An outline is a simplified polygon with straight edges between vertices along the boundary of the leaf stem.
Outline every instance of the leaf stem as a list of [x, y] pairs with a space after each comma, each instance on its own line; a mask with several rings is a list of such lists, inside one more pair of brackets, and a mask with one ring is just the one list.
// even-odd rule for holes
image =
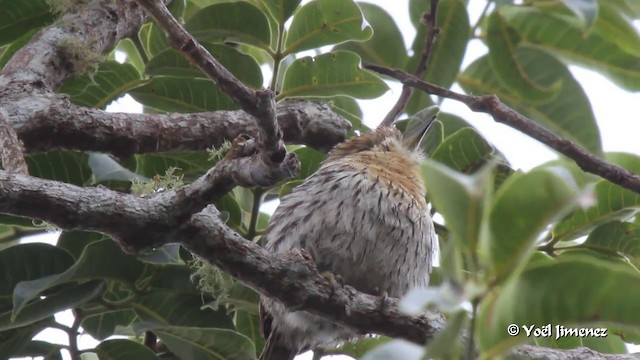
[[274, 64], [272, 77], [270, 85], [270, 90], [277, 94], [277, 80], [281, 62], [284, 56], [282, 50], [283, 43], [284, 39], [284, 23], [280, 23], [278, 29], [278, 37], [277, 41], [276, 50], [272, 56]]
[[262, 189], [258, 188], [253, 191], [253, 200], [250, 223], [247, 234], [247, 238], [252, 241], [256, 234], [256, 229], [259, 216], [260, 212], [260, 207], [262, 203], [262, 200], [264, 192]]

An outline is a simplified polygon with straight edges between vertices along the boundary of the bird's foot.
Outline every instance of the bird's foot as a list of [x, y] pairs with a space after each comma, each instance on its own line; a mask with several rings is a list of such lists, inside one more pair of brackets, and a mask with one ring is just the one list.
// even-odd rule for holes
[[332, 298], [334, 294], [335, 296], [336, 287], [338, 286], [343, 287], [345, 286], [344, 279], [339, 274], [335, 274], [330, 271], [324, 271], [319, 274], [329, 281], [332, 286], [332, 290], [330, 295]]
[[379, 310], [380, 312], [384, 312], [385, 309], [387, 305], [388, 293], [386, 290], [381, 290], [381, 289], [377, 287], [373, 289], [373, 294], [374, 294], [381, 297], [381, 302]]

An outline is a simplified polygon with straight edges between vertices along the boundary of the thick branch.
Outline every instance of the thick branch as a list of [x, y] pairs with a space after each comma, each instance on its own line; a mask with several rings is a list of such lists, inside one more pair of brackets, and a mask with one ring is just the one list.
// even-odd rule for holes
[[7, 118], [4, 112], [0, 110], [0, 159], [2, 163], [2, 167], [7, 171], [25, 174], [28, 174], [28, 168], [24, 158], [21, 145], [14, 128], [10, 126]]
[[[119, 40], [137, 33], [145, 18], [145, 13], [131, 0], [121, 0], [117, 1], [92, 1], [79, 5], [77, 11], [67, 13], [50, 26], [46, 27], [33, 37], [30, 42], [16, 53], [5, 66], [0, 77], [0, 96], [4, 87], [9, 83], [26, 85], [51, 91], [55, 89], [68, 77], [84, 70], [100, 60], [100, 55], [112, 49]], [[25, 93], [25, 88], [13, 89], [18, 93]]]
[[365, 68], [393, 77], [406, 85], [414, 87], [431, 94], [460, 101], [469, 107], [473, 111], [486, 113], [492, 116], [494, 120], [512, 127], [554, 149], [572, 159], [582, 170], [599, 176], [625, 188], [640, 194], [640, 176], [616, 165], [608, 163], [595, 155], [590, 153], [578, 145], [553, 133], [504, 104], [496, 95], [475, 96], [462, 94], [421, 80], [401, 70], [387, 68], [382, 66], [371, 64], [364, 64]]
[[[254, 118], [243, 111], [222, 111], [199, 113], [140, 114], [110, 113], [97, 109], [91, 109], [71, 104], [66, 97], [53, 94], [36, 98], [29, 98], [9, 104], [4, 108], [10, 113], [9, 122], [14, 127], [28, 152], [35, 152], [59, 149], [103, 152], [125, 157], [136, 153], [199, 150], [220, 146], [226, 140], [232, 140], [242, 133], [254, 137], [258, 136], [258, 128]], [[313, 101], [290, 100], [279, 103], [276, 110], [278, 122], [287, 143], [304, 144], [325, 152], [338, 143], [344, 141], [350, 123], [332, 110], [327, 104]]]

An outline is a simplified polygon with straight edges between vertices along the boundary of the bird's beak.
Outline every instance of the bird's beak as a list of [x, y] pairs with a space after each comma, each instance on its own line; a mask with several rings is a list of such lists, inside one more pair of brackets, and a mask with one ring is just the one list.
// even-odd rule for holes
[[418, 148], [424, 138], [427, 131], [432, 123], [437, 117], [439, 110], [439, 106], [432, 106], [423, 110], [414, 116], [408, 124], [403, 136], [403, 143], [406, 148], [413, 150]]

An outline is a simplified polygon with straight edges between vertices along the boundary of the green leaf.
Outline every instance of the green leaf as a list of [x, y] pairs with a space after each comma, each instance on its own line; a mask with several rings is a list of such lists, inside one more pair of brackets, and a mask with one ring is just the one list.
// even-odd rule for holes
[[248, 337], [252, 341], [255, 346], [256, 350], [256, 356], [259, 356], [265, 344], [265, 340], [262, 335], [260, 331], [260, 318], [255, 314], [250, 312], [242, 311], [235, 311], [235, 326], [238, 332]]
[[124, 254], [120, 248], [111, 240], [102, 240], [90, 244], [85, 248], [82, 254], [75, 264], [59, 275], [51, 275], [34, 280], [20, 282], [15, 288], [13, 294], [13, 317], [17, 316], [27, 303], [31, 301], [44, 291], [58, 285], [70, 282], [100, 279], [118, 280], [133, 286], [144, 269], [144, 265], [133, 256]]
[[243, 359], [252, 360], [256, 359], [256, 352], [255, 347], [249, 338], [233, 330], [190, 327], [165, 326], [147, 323], [141, 323], [137, 328], [138, 331], [153, 331], [166, 345], [173, 353], [183, 360], [245, 360]]
[[[438, 7], [436, 22], [440, 31], [436, 40], [432, 47], [427, 66], [427, 70], [422, 77], [423, 80], [448, 88], [453, 84], [460, 70], [471, 31], [470, 22], [465, 3], [459, 0], [440, 0]], [[411, 0], [410, 5], [410, 15], [417, 32], [412, 45], [413, 55], [405, 67], [410, 71], [414, 71], [422, 54], [427, 34], [425, 26], [419, 23], [423, 13], [430, 8], [430, 0]], [[429, 96], [421, 91], [414, 91], [407, 107], [407, 113], [412, 114], [423, 108], [433, 104]]]
[[595, 251], [599, 251], [609, 253], [617, 253], [625, 257], [638, 268], [640, 268], [640, 226], [636, 224], [616, 221], [612, 221], [601, 225], [595, 228], [589, 235], [586, 240], [581, 246]]
[[26, 156], [26, 160], [29, 170], [30, 175], [46, 179], [62, 181], [68, 183], [81, 186], [90, 182], [92, 176], [92, 172], [87, 163], [88, 155], [83, 153], [60, 151], [49, 151], [49, 152]]
[[299, 4], [300, 4], [301, 0], [251, 0], [265, 7], [270, 14], [276, 21], [279, 24], [284, 24], [287, 20], [294, 12]]
[[[78, 307], [86, 302], [95, 298], [102, 293], [105, 287], [104, 281], [92, 281], [62, 289], [52, 294], [48, 294], [44, 299], [34, 301], [23, 306], [18, 314], [13, 314], [9, 311], [0, 314], [0, 331], [4, 331], [15, 328], [35, 323], [39, 321], [44, 320], [57, 313], [66, 309]], [[55, 277], [57, 275], [51, 275], [45, 278]], [[19, 289], [20, 285], [15, 289]]]
[[142, 86], [134, 89], [128, 93], [136, 100], [146, 106], [148, 106], [160, 111], [175, 112], [201, 112], [217, 110], [232, 110], [238, 108], [211, 80], [194, 78], [192, 79], [180, 77], [155, 77]]
[[42, 243], [29, 243], [10, 247], [0, 251], [0, 303], [6, 300], [10, 300], [16, 285], [23, 281], [28, 281], [63, 272], [73, 265], [73, 259], [68, 252], [58, 247]]
[[103, 109], [113, 101], [122, 95], [127, 91], [145, 82], [141, 77], [137, 69], [132, 65], [128, 63], [121, 64], [114, 61], [108, 61], [100, 64], [97, 71], [77, 77], [73, 77], [64, 82], [56, 91], [70, 94], [71, 101], [79, 105], [90, 107]]
[[598, 0], [559, 0], [568, 8], [578, 17], [583, 24], [586, 30], [590, 29], [596, 20], [598, 16], [599, 7]]
[[505, 182], [494, 196], [489, 213], [489, 236], [485, 238], [481, 245], [490, 267], [494, 276], [501, 277], [512, 273], [517, 266], [524, 264], [533, 251], [533, 246], [536, 240], [545, 228], [565, 215], [576, 205], [579, 195], [578, 189], [569, 172], [561, 168], [534, 170], [524, 174], [511, 176]]
[[313, 0], [300, 8], [293, 17], [292, 23], [286, 37], [284, 54], [290, 54], [327, 45], [336, 44], [351, 40], [362, 41], [369, 39], [373, 33], [371, 28], [366, 22], [357, 4], [351, 0]]
[[152, 57], [171, 47], [163, 30], [156, 23], [151, 23], [141, 28], [141, 39], [146, 34], [146, 49], [149, 57]]
[[474, 251], [478, 242], [481, 221], [483, 216], [484, 208], [490, 187], [491, 181], [490, 171], [493, 166], [488, 166], [472, 175], [466, 175], [455, 171], [444, 165], [431, 160], [425, 160], [420, 168], [422, 177], [428, 190], [428, 195], [437, 210], [444, 218], [453, 240], [460, 245], [466, 251]]
[[144, 181], [148, 179], [135, 173], [125, 168], [107, 154], [97, 153], [90, 153], [89, 155], [88, 164], [92, 171], [95, 182], [102, 182], [111, 180], [116, 181], [125, 181], [127, 182], [135, 180], [140, 181]]
[[373, 35], [369, 40], [361, 42], [349, 42], [341, 44], [335, 47], [334, 50], [345, 50], [354, 52], [359, 54], [364, 61], [393, 68], [399, 68], [403, 67], [407, 60], [407, 53], [402, 35], [394, 19], [382, 8], [376, 5], [362, 2], [358, 4], [366, 19], [373, 29]]
[[81, 256], [85, 248], [88, 244], [102, 240], [109, 240], [110, 238], [106, 235], [98, 233], [75, 230], [67, 230], [62, 232], [62, 233], [58, 239], [57, 247], [66, 250], [76, 261]]
[[157, 175], [164, 175], [169, 168], [175, 168], [179, 169], [179, 174], [184, 176], [186, 180], [192, 180], [206, 172], [213, 164], [209, 159], [209, 155], [204, 151], [186, 151], [184, 152], [164, 152], [141, 154], [134, 155], [135, 163], [135, 172], [141, 174], [146, 177], [151, 178]]
[[483, 166], [486, 162], [490, 160], [495, 152], [493, 147], [474, 129], [470, 128], [464, 128], [447, 137], [436, 148], [432, 155], [433, 159], [450, 167], [453, 169], [463, 173], [471, 173]]
[[502, 16], [499, 11], [493, 11], [488, 19], [487, 33], [485, 37], [489, 48], [489, 52], [488, 56], [493, 69], [498, 76], [502, 85], [506, 86], [515, 96], [526, 99], [532, 103], [542, 103], [551, 101], [561, 87], [561, 83], [558, 81], [547, 87], [540, 85], [528, 76], [525, 70], [520, 63], [518, 49], [520, 38], [518, 34], [505, 20]]
[[600, 180], [595, 185], [593, 192], [593, 197], [595, 197], [596, 205], [585, 208], [578, 208], [574, 210], [572, 214], [555, 225], [552, 231], [554, 239], [566, 241], [574, 239], [587, 234], [599, 225], [615, 220], [625, 220], [637, 213], [640, 209], [640, 195], [628, 190], [624, 189], [605, 180]]
[[115, 334], [122, 335], [128, 335], [118, 331], [118, 328], [130, 328], [138, 319], [134, 312], [128, 308], [124, 310], [112, 311], [88, 317], [84, 319], [81, 325], [84, 330], [96, 339], [103, 340]]
[[52, 318], [51, 318], [46, 321], [11, 330], [2, 332], [0, 332], [0, 354], [8, 358], [11, 358], [16, 355], [30, 343], [32, 338], [45, 327], [50, 324], [56, 321]]
[[256, 46], [265, 49], [269, 48], [271, 40], [271, 31], [269, 25], [267, 16], [255, 6], [247, 2], [241, 1], [237, 2], [230, 2], [215, 4], [204, 8], [191, 17], [184, 26], [195, 38], [201, 41], [236, 41]]
[[517, 30], [521, 37], [523, 43], [528, 43], [537, 47], [545, 49], [563, 57], [598, 71], [607, 76], [618, 85], [627, 90], [632, 91], [640, 90], [640, 62], [636, 61], [638, 57], [623, 50], [613, 41], [596, 32], [583, 33], [580, 23], [564, 16], [530, 7], [517, 6], [501, 7], [501, 13], [511, 26]]
[[[640, 295], [640, 274], [628, 265], [606, 261], [583, 255], [561, 257], [554, 261], [535, 262], [518, 277], [514, 277], [510, 282], [484, 299], [480, 307], [477, 327], [478, 343], [485, 357], [494, 358], [508, 348], [522, 342], [528, 341], [525, 331], [520, 327], [520, 335], [513, 337], [508, 335], [506, 329], [509, 324], [542, 326], [548, 324], [578, 327], [582, 324], [594, 328], [617, 324], [626, 327], [640, 327], [640, 305], [637, 300]], [[612, 289], [626, 289], [623, 291], [612, 291]]]
[[325, 154], [311, 148], [307, 147], [303, 147], [293, 151], [297, 156], [300, 161], [301, 165], [300, 172], [296, 179], [303, 180], [305, 179], [315, 172], [320, 166], [322, 162], [325, 158]]
[[112, 339], [101, 342], [96, 348], [95, 352], [101, 360], [131, 359], [142, 360], [157, 360], [158, 358], [152, 350], [140, 343], [125, 339]]
[[119, 41], [116, 46], [116, 51], [123, 52], [126, 56], [126, 62], [134, 66], [139, 73], [144, 72], [145, 65], [143, 61], [139, 51], [136, 47], [133, 42], [130, 38], [126, 38]]
[[46, 0], [14, 1], [16, 0], [0, 0], [0, 46], [9, 43], [22, 36], [33, 29], [39, 28], [53, 21], [54, 17]]
[[[258, 64], [251, 56], [244, 54], [232, 47], [220, 44], [201, 43], [225, 68], [231, 72], [241, 81], [245, 84], [259, 89], [263, 84], [262, 73]], [[160, 75], [175, 76], [191, 78], [200, 78], [209, 79], [202, 71], [193, 65], [181, 54], [173, 49], [167, 49], [152, 58], [146, 66], [146, 73], [151, 76]]]
[[463, 328], [468, 326], [469, 317], [467, 311], [461, 310], [453, 314], [449, 317], [445, 328], [441, 331], [431, 340], [426, 348], [427, 352], [425, 358], [461, 358], [460, 347], [460, 334]]
[[169, 243], [161, 246], [150, 251], [150, 252], [139, 257], [140, 260], [147, 263], [161, 265], [173, 264], [176, 265], [183, 265], [184, 261], [180, 257], [180, 249], [181, 245], [177, 243]]
[[362, 69], [360, 65], [360, 58], [354, 53], [343, 51], [336, 51], [312, 57], [305, 57], [294, 61], [287, 70], [284, 79], [282, 91], [277, 98], [308, 96], [325, 97], [337, 95], [344, 95], [362, 99], [375, 98], [382, 95], [388, 90], [388, 86], [378, 77], [372, 73]]
[[190, 326], [206, 328], [234, 329], [233, 322], [226, 313], [224, 308], [214, 311], [208, 308], [202, 309], [204, 303], [202, 295], [196, 294], [173, 293], [170, 291], [156, 291], [137, 299], [130, 305], [142, 321], [150, 321], [159, 324], [167, 325]]
[[336, 349], [339, 353], [347, 355], [357, 359], [362, 357], [368, 352], [383, 344], [390, 342], [392, 339], [385, 336], [378, 336], [374, 337], [366, 337], [354, 342], [348, 342], [341, 345]]
[[[30, 41], [33, 36], [39, 29], [33, 29], [24, 34], [7, 46], [5, 50], [1, 52], [0, 61], [0, 69], [2, 69], [6, 64], [13, 56], [16, 52], [22, 48]], [[0, 9], [0, 12], [2, 12], [2, 9]]]
[[[48, 360], [62, 360], [63, 358], [59, 351], [64, 347], [58, 344], [53, 344], [46, 341], [33, 340], [28, 343], [21, 349], [12, 355], [19, 358], [26, 357], [33, 358], [37, 357], [41, 357]], [[10, 355], [8, 354], [3, 352], [4, 355]]]
[[541, 104], [532, 103], [513, 94], [499, 82], [499, 78], [490, 65], [488, 57], [484, 56], [475, 61], [459, 76], [458, 80], [465, 92], [476, 94], [496, 94], [507, 104], [558, 135], [575, 142], [594, 154], [602, 154], [602, 148], [599, 131], [587, 96], [579, 84], [564, 65], [551, 56], [537, 50], [525, 48], [518, 48], [520, 62], [526, 72], [535, 82], [545, 85], [549, 85], [560, 80], [562, 85], [557, 95], [552, 101]]

